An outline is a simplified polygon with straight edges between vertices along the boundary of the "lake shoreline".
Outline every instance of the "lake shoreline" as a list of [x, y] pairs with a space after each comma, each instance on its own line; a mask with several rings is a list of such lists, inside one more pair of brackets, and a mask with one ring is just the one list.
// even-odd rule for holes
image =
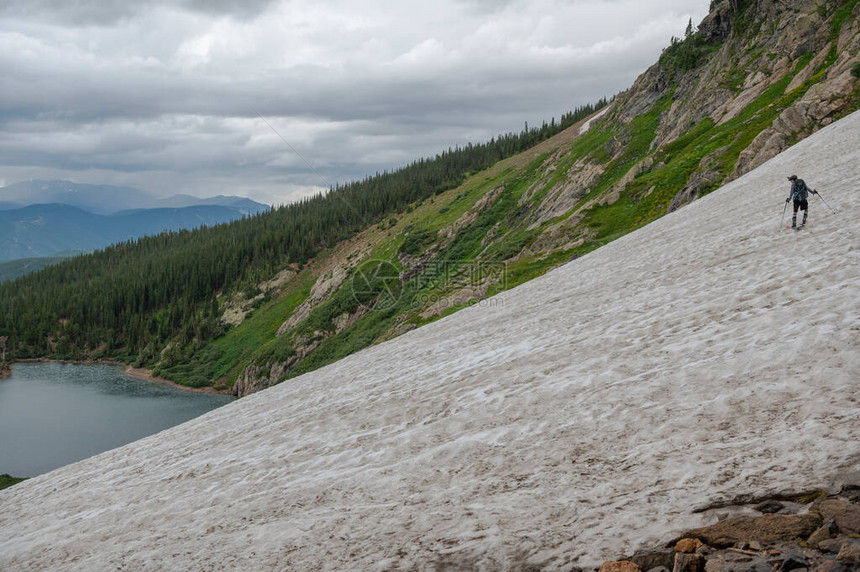
[[[124, 373], [129, 376], [149, 382], [165, 384], [186, 391], [197, 393], [232, 395], [232, 390], [228, 389], [222, 390], [217, 390], [211, 386], [196, 388], [183, 385], [159, 376], [154, 376], [152, 370], [144, 368], [135, 368], [128, 364], [122, 362], [110, 360], [66, 360], [42, 358], [29, 358], [27, 359], [21, 359], [10, 362], [10, 365], [16, 363], [58, 363], [84, 365], [112, 365], [124, 367]], [[11, 370], [4, 372], [0, 369], [0, 379], [1, 379], [11, 374]]]

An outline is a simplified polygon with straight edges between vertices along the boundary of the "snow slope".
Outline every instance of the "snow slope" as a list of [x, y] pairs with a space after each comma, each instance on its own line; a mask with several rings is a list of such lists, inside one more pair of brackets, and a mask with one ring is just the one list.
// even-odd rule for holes
[[[0, 570], [80, 570], [111, 569], [276, 570], [519, 569], [531, 564], [555, 571], [593, 563], [664, 540], [715, 515], [693, 513], [694, 508], [741, 495], [835, 486], [860, 480], [860, 390], [860, 266], [857, 169], [860, 164], [860, 112], [816, 133], [750, 174], [638, 231], [527, 284], [430, 325], [146, 439], [0, 491]], [[780, 232], [778, 223], [791, 172], [807, 179], [839, 213], [831, 215], [817, 198], [811, 198], [811, 229]]]

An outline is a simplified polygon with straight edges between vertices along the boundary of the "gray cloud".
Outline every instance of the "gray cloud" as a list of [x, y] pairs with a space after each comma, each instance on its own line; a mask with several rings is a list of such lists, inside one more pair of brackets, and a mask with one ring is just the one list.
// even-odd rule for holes
[[[332, 0], [307, 6], [294, 2], [138, 3], [131, 12], [124, 2], [73, 2], [77, 16], [65, 15], [63, 5], [49, 2], [5, 3], [0, 10], [16, 16], [0, 21], [0, 72], [5, 80], [0, 109], [0, 184], [28, 178], [68, 178], [81, 182], [127, 184], [157, 193], [242, 194], [279, 203], [325, 186], [258, 116], [262, 115], [332, 183], [356, 179], [458, 145], [521, 129], [524, 121], [534, 124], [623, 89], [654, 60], [672, 35], [680, 35], [689, 17], [698, 20], [707, 11], [707, 0], [582, 0], [524, 0], [493, 4], [479, 0], [445, 0], [429, 5], [380, 0], [359, 2]], [[58, 24], [60, 16], [86, 21], [85, 15], [98, 12], [104, 19], [100, 28]]]
[[42, 20], [76, 26], [108, 26], [133, 17], [152, 9], [164, 6], [171, 6], [196, 12], [218, 16], [230, 16], [242, 19], [252, 18], [263, 12], [275, 0], [137, 0], [133, 1], [123, 0], [3, 0], [0, 4], [0, 14], [25, 20], [35, 18]]

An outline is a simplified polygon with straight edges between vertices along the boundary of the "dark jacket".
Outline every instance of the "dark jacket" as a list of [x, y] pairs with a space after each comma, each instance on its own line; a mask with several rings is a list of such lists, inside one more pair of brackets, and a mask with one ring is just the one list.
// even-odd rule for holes
[[797, 179], [792, 182], [790, 194], [790, 198], [794, 200], [799, 201], [805, 200], [808, 198], [809, 190], [805, 182], [801, 179]]

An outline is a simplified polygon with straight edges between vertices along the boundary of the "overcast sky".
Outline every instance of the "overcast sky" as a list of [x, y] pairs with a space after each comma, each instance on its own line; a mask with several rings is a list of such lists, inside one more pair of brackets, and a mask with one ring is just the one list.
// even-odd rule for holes
[[672, 36], [682, 36], [689, 18], [696, 24], [706, 15], [710, 0], [319, 0], [312, 2], [281, 0], [0, 0], [0, 185], [31, 179], [68, 179], [81, 183], [131, 185], [163, 196], [183, 192], [203, 196], [232, 193], [277, 205], [328, 186], [399, 166], [458, 144], [484, 141], [499, 133], [521, 130], [526, 120], [533, 126], [581, 105], [622, 91], [657, 58]]

